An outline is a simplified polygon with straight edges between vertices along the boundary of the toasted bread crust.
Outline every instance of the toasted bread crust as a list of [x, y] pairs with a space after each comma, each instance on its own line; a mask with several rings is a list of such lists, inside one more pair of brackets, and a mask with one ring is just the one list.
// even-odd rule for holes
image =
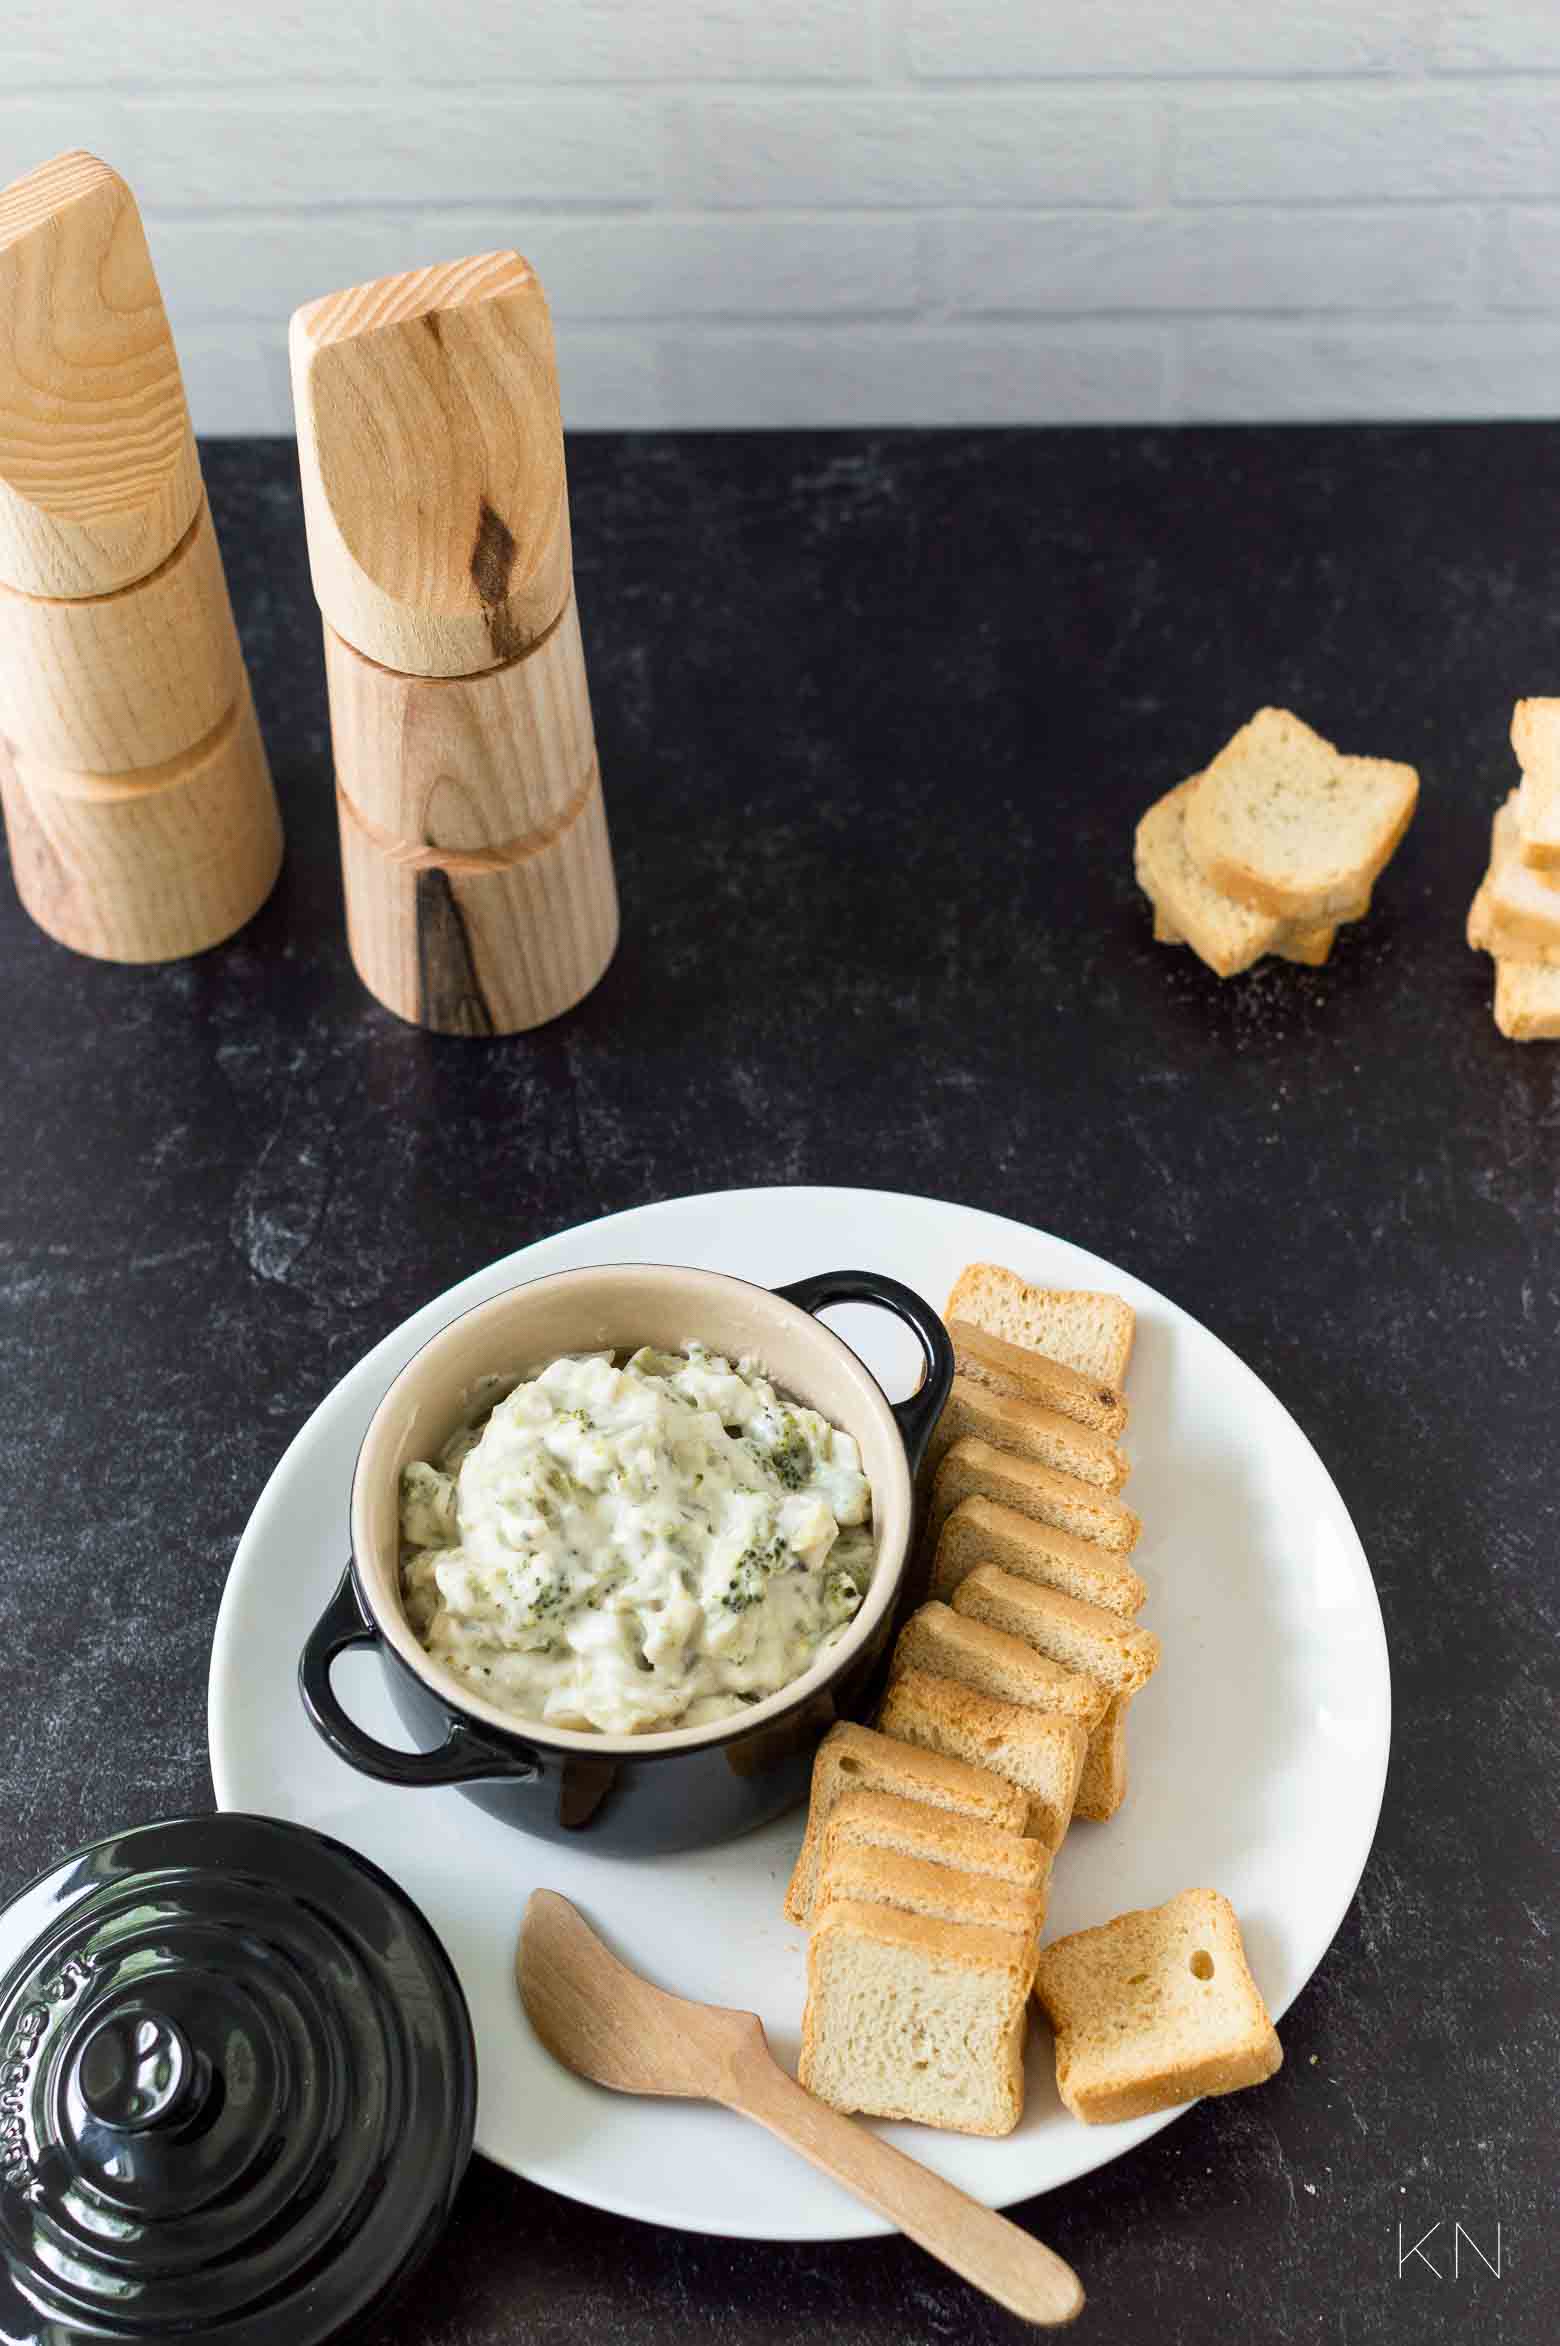
[[1113, 1695], [1099, 1724], [1091, 1731], [1073, 1814], [1089, 1821], [1107, 1821], [1123, 1805], [1127, 1790], [1126, 1722], [1130, 1696]]
[[1045, 1910], [1043, 1893], [945, 1862], [923, 1859], [875, 1846], [840, 1841], [832, 1833], [826, 1840], [814, 1916], [822, 1917], [833, 1902], [852, 1900], [884, 1905], [926, 1917], [1015, 1932], [1037, 1947]]
[[1056, 1659], [1060, 1645], [1089, 1654], [1088, 1672], [1113, 1694], [1131, 1695], [1139, 1691], [1158, 1666], [1161, 1650], [1158, 1637], [1117, 1615], [1057, 1591], [1019, 1580], [994, 1566], [982, 1565], [964, 1579], [954, 1596], [953, 1609], [1025, 1637]]
[[1494, 1016], [1499, 1031], [1509, 1039], [1520, 1041], [1560, 1039], [1560, 968], [1497, 959]]
[[1511, 725], [1511, 744], [1523, 774], [1516, 798], [1516, 821], [1519, 853], [1529, 867], [1542, 872], [1560, 867], [1560, 699], [1530, 698], [1516, 702]]
[[1077, 1718], [1091, 1736], [1105, 1716], [1109, 1699], [1096, 1682], [1040, 1653], [1027, 1641], [974, 1616], [962, 1615], [941, 1601], [930, 1600], [911, 1615], [897, 1639], [891, 1662], [891, 1677], [916, 1668], [1034, 1710]]
[[[1278, 958], [1311, 967], [1325, 966], [1336, 940], [1337, 924], [1304, 927], [1286, 923], [1270, 950]], [[1135, 874], [1151, 908], [1153, 941], [1172, 946], [1188, 945], [1191, 941], [1180, 933], [1164, 910], [1151, 877], [1145, 877], [1145, 864], [1140, 853]], [[1197, 955], [1218, 975], [1235, 974], [1223, 971], [1206, 953]], [[1350, 917], [1362, 917], [1368, 909], [1368, 899]]]
[[978, 1438], [965, 1436], [948, 1448], [934, 1480], [928, 1515], [928, 1543], [934, 1548], [948, 1515], [960, 1501], [971, 1496], [986, 1497], [1118, 1554], [1130, 1553], [1142, 1533], [1141, 1519], [1118, 1497], [1029, 1459], [1015, 1457]]
[[805, 1926], [811, 1909], [821, 1835], [841, 1786], [892, 1790], [1021, 1835], [1028, 1819], [1026, 1798], [989, 1770], [908, 1745], [853, 1722], [837, 1722], [822, 1739], [815, 1757], [806, 1830], [784, 1901], [784, 1914], [794, 1923]]
[[928, 1449], [925, 1471], [934, 1472], [949, 1447], [960, 1438], [976, 1436], [1010, 1453], [1047, 1465], [1108, 1492], [1117, 1492], [1127, 1480], [1130, 1462], [1109, 1440], [1065, 1415], [1028, 1399], [999, 1395], [977, 1381], [957, 1374]]
[[957, 1374], [997, 1394], [1031, 1401], [1068, 1417], [1111, 1440], [1119, 1438], [1128, 1423], [1128, 1405], [1118, 1389], [1026, 1347], [1012, 1344], [949, 1311], [945, 1321], [955, 1352]]
[[1027, 1830], [1053, 1849], [1059, 1847], [1070, 1822], [1087, 1745], [1087, 1732], [1076, 1718], [1033, 1711], [921, 1670], [907, 1670], [891, 1682], [879, 1713], [884, 1733], [940, 1751], [972, 1742], [982, 1751], [983, 1763], [1023, 1792], [1027, 1803]]
[[1469, 945], [1500, 959], [1560, 967], [1560, 886], [1555, 886], [1525, 860], [1518, 818], [1518, 794], [1513, 793], [1497, 811], [1492, 824], [1489, 866], [1470, 909], [1467, 931]]
[[841, 1847], [884, 1847], [932, 1863], [983, 1873], [1043, 1896], [1050, 1878], [1051, 1854], [1042, 1843], [892, 1794], [859, 1790], [841, 1796], [833, 1810], [821, 1841], [824, 1859]]
[[1012, 1575], [1054, 1588], [1129, 1618], [1146, 1602], [1146, 1585], [1121, 1556], [1054, 1525], [1044, 1524], [996, 1501], [974, 1496], [960, 1501], [945, 1518], [934, 1554], [930, 1588], [931, 1597], [949, 1601], [961, 1581], [982, 1562], [992, 1562]]
[[846, 1931], [881, 1945], [913, 1949], [957, 1964], [963, 1968], [992, 1972], [1025, 1983], [1026, 1993], [1033, 1966], [1027, 1951], [1016, 1947], [1012, 1931], [973, 1923], [952, 1923], [871, 1902], [840, 1900], [819, 1916], [814, 1935], [815, 1943], [832, 1931]]

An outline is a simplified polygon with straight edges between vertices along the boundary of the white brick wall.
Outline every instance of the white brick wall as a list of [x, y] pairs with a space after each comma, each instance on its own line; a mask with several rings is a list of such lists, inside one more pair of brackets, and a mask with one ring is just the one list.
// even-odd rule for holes
[[91, 146], [123, 170], [140, 195], [202, 430], [289, 430], [284, 328], [295, 303], [334, 286], [425, 260], [512, 242], [542, 270], [559, 324], [566, 414], [573, 426], [1551, 415], [1560, 409], [1560, 0], [333, 0], [328, 9], [279, 0], [9, 0], [0, 41], [0, 182], [69, 145]]

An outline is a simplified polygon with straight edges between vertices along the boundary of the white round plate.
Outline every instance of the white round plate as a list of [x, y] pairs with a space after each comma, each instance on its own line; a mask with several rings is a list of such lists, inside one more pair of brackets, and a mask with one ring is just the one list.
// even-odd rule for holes
[[[880, 2220], [757, 2128], [715, 2107], [613, 2096], [558, 2068], [529, 2032], [513, 1979], [514, 1944], [528, 1893], [543, 1884], [569, 1894], [629, 1962], [682, 1995], [759, 2011], [778, 2059], [794, 2069], [805, 1989], [805, 1941], [779, 1911], [803, 1823], [800, 1813], [717, 1851], [634, 1862], [541, 1843], [491, 1819], [454, 1791], [396, 1791], [356, 1774], [326, 1750], [307, 1722], [294, 1682], [299, 1649], [344, 1566], [350, 1477], [361, 1434], [391, 1377], [440, 1326], [508, 1285], [565, 1268], [626, 1261], [687, 1263], [777, 1285], [820, 1270], [858, 1266], [893, 1274], [939, 1305], [965, 1262], [995, 1259], [1039, 1284], [1116, 1289], [1139, 1313], [1130, 1380], [1131, 1501], [1146, 1526], [1134, 1559], [1150, 1589], [1143, 1620], [1163, 1639], [1163, 1664], [1131, 1710], [1129, 1799], [1114, 1821], [1074, 1827], [1057, 1861], [1047, 1935], [1083, 1928], [1194, 1885], [1220, 1888], [1239, 1911], [1252, 1968], [1276, 2019], [1319, 1963], [1352, 1897], [1374, 1834], [1389, 1750], [1390, 1687], [1381, 1615], [1364, 1553], [1339, 1494], [1303, 1433], [1253, 1373], [1185, 1312], [1108, 1263], [1062, 1241], [990, 1214], [908, 1195], [825, 1188], [778, 1188], [688, 1197], [602, 1219], [529, 1246], [434, 1299], [370, 1352], [317, 1408], [272, 1475], [240, 1542], [217, 1619], [209, 1685], [209, 1739], [218, 1805], [302, 1821], [358, 1848], [403, 1884], [442, 1938], [470, 1998], [480, 2061], [477, 2148], [512, 2170], [584, 2203], [687, 2230], [763, 2239], [843, 2239], [887, 2230]], [[899, 2126], [884, 2131], [982, 2201], [1005, 2206], [1068, 2181], [1143, 2141], [1168, 2115], [1091, 2130], [1066, 2116], [1056, 2097], [1048, 2031], [1032, 2028], [1025, 2116], [1013, 2136], [991, 2141]], [[853, 1305], [828, 1315], [896, 1398], [914, 1382], [914, 1341], [884, 1313]], [[373, 1655], [358, 1652], [336, 1665], [341, 1695], [371, 1734], [406, 1747]]]

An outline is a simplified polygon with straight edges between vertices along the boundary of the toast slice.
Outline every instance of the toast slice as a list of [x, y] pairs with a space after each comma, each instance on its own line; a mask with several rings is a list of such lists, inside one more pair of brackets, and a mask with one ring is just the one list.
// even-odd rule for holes
[[880, 1905], [841, 1899], [821, 1914], [808, 1946], [808, 1986], [798, 2076], [803, 2087], [834, 2108], [992, 2136], [1010, 2133], [1022, 2114], [1024, 2033], [1033, 1959], [1013, 1932], [942, 1921]]
[[956, 1506], [969, 1497], [984, 1497], [1116, 1554], [1128, 1553], [1141, 1535], [1141, 1520], [1116, 1496], [1030, 1460], [1012, 1456], [975, 1437], [963, 1437], [946, 1452], [934, 1480], [928, 1513], [928, 1541], [934, 1545], [948, 1516]]
[[1031, 1285], [1001, 1265], [981, 1263], [965, 1266], [950, 1293], [944, 1318], [965, 1320], [1011, 1343], [1034, 1350], [1114, 1389], [1124, 1383], [1135, 1331], [1135, 1311], [1118, 1295], [1093, 1291], [1044, 1289]]
[[1140, 1609], [1148, 1593], [1140, 1576], [1120, 1557], [1092, 1542], [994, 1501], [976, 1496], [961, 1500], [944, 1519], [935, 1549], [930, 1586], [931, 1597], [949, 1602], [962, 1580], [979, 1565], [990, 1562], [1014, 1577], [1054, 1589], [1128, 1618]]
[[1107, 1491], [1118, 1491], [1128, 1478], [1129, 1462], [1110, 1441], [1069, 1417], [1028, 1400], [997, 1395], [975, 1381], [956, 1375], [927, 1452], [926, 1471], [932, 1474], [952, 1443], [969, 1435], [984, 1439], [995, 1447], [1051, 1467]]
[[1091, 1728], [1073, 1811], [1091, 1821], [1105, 1821], [1121, 1807], [1127, 1790], [1126, 1711], [1129, 1701], [1159, 1664], [1159, 1639], [1119, 1616], [1056, 1591], [1012, 1578], [994, 1566], [982, 1565], [967, 1576], [955, 1593], [954, 1609], [1018, 1636], [1064, 1666], [1091, 1678], [1111, 1697], [1103, 1717]]
[[1238, 1921], [1228, 1901], [1215, 1891], [1193, 1888], [1154, 1909], [1131, 1911], [1102, 1926], [1069, 1935], [1041, 1951], [1034, 1990], [1054, 2029], [1057, 2087], [1065, 2106], [1084, 2123], [1099, 2124], [1142, 2116], [1204, 2095], [1229, 2092], [1267, 2079], [1282, 2065], [1282, 2049], [1245, 1957]]
[[1494, 1013], [1496, 1026], [1507, 1038], [1522, 1041], [1560, 1038], [1560, 968], [1504, 959], [1497, 959]]
[[1118, 1615], [1051, 1589], [1018, 1579], [989, 1564], [976, 1567], [960, 1584], [953, 1598], [953, 1610], [1021, 1638], [1065, 1668], [1093, 1678], [1111, 1694], [1130, 1697], [1142, 1689], [1159, 1664], [1161, 1648], [1157, 1636]]
[[880, 1791], [846, 1792], [835, 1805], [821, 1843], [821, 1862], [826, 1864], [831, 1854], [844, 1847], [878, 1849], [1007, 1883], [1045, 1898], [1053, 1854], [1039, 1841], [985, 1825], [952, 1812]]
[[1533, 869], [1560, 873], [1560, 699], [1527, 699], [1516, 702], [1511, 727], [1511, 742], [1523, 775], [1517, 798], [1517, 826], [1521, 856]]
[[814, 1917], [823, 1915], [836, 1898], [880, 1904], [936, 1919], [1017, 1933], [1027, 1949], [1037, 1949], [1045, 1911], [1044, 1893], [947, 1864], [914, 1858], [884, 1848], [830, 1841], [822, 1858]]
[[1407, 764], [1344, 755], [1288, 711], [1264, 707], [1235, 735], [1197, 780], [1184, 809], [1184, 841], [1189, 856], [1213, 887], [1261, 911], [1306, 924], [1346, 918], [1389, 861], [1412, 819], [1420, 787], [1416, 770]]
[[955, 1315], [945, 1323], [954, 1346], [957, 1375], [994, 1393], [1031, 1402], [1072, 1419], [1114, 1442], [1127, 1427], [1128, 1407], [1118, 1390], [1065, 1364], [994, 1335]]
[[[1335, 939], [1335, 925], [1303, 926], [1245, 904], [1212, 885], [1187, 853], [1184, 835], [1185, 814], [1199, 777], [1192, 777], [1159, 799], [1140, 820], [1135, 836], [1135, 868], [1138, 884], [1153, 908], [1155, 940], [1171, 944], [1185, 943], [1221, 979], [1242, 973], [1268, 953], [1313, 967], [1326, 964]], [[1367, 890], [1342, 917], [1357, 918], [1369, 907]]]
[[[1322, 967], [1327, 963], [1336, 940], [1339, 923], [1307, 927], [1287, 923], [1270, 950], [1273, 957], [1306, 967]], [[1165, 920], [1151, 896], [1149, 902], [1153, 914], [1152, 931], [1155, 942], [1176, 946], [1189, 944]], [[1367, 900], [1351, 918], [1363, 917], [1369, 908]]]
[[893, 1674], [920, 1669], [1023, 1707], [1077, 1719], [1089, 1734], [1104, 1720], [1109, 1698], [1096, 1681], [1060, 1666], [1021, 1639], [977, 1619], [961, 1615], [939, 1601], [925, 1603], [908, 1619], [896, 1642], [892, 1659]]
[[1107, 1821], [1125, 1802], [1128, 1780], [1126, 1744], [1126, 1721], [1130, 1698], [1123, 1694], [1111, 1697], [1101, 1722], [1091, 1731], [1073, 1814], [1088, 1821]]
[[1054, 1850], [1059, 1847], [1070, 1822], [1087, 1745], [1087, 1731], [1075, 1718], [1034, 1712], [921, 1670], [907, 1670], [892, 1680], [879, 1711], [880, 1732], [920, 1748], [991, 1770], [1025, 1795], [1028, 1832]]
[[891, 1740], [888, 1736], [849, 1722], [839, 1722], [823, 1737], [814, 1761], [806, 1831], [786, 1895], [784, 1911], [789, 1920], [804, 1925], [811, 1911], [821, 1840], [836, 1802], [846, 1792], [868, 1789], [892, 1793], [1017, 1836], [1025, 1832], [1029, 1805], [1025, 1795], [988, 1769]]
[[1469, 913], [1467, 935], [1470, 946], [1505, 959], [1560, 967], [1560, 889], [1523, 859], [1518, 821], [1517, 794], [1513, 793], [1493, 817], [1490, 864]]

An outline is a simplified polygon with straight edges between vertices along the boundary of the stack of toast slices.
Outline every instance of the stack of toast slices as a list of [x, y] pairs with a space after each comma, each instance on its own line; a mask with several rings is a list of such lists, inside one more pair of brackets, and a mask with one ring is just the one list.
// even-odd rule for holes
[[1204, 771], [1173, 788], [1144, 814], [1135, 834], [1136, 880], [1152, 906], [1156, 940], [1186, 945], [1219, 977], [1238, 975], [1267, 954], [1316, 967], [1328, 961], [1339, 925], [1365, 916], [1375, 882], [1403, 838], [1418, 802], [1418, 774], [1406, 764], [1342, 754], [1289, 711], [1265, 707], [1237, 732]]
[[[1127, 1707], [1158, 1664], [1159, 1641], [1134, 1621], [1147, 1590], [1126, 1559], [1141, 1527], [1118, 1493], [1126, 1477], [1124, 1381], [1135, 1331], [1133, 1310], [1116, 1295], [1033, 1289], [999, 1266], [981, 1264], [960, 1274], [946, 1308], [958, 1366], [953, 1393], [929, 1454], [924, 1485], [926, 1598], [900, 1630], [875, 1728], [837, 1724], [817, 1753], [806, 1833], [786, 1897], [787, 1918], [811, 1929], [800, 2080], [834, 2106], [988, 2135], [1008, 2133], [1022, 2115], [1025, 2024], [1039, 1965], [1077, 1940], [1040, 1952], [1052, 1866], [1075, 1816], [1108, 1819], [1125, 1799]], [[1229, 1958], [1233, 1919], [1203, 1931], [1219, 1967], [1165, 2003], [1163, 2026], [1135, 1975], [1128, 1996], [1134, 2091], [1160, 2090], [1163, 2107], [1219, 2085], [1184, 2081], [1224, 2059], [1233, 2086], [1251, 2035], [1250, 1976]], [[1066, 2104], [1088, 2122], [1125, 2114], [1086, 2080]], [[1102, 1960], [1100, 1999], [1119, 1996]], [[1085, 1998], [1085, 2024], [1110, 2028]], [[1186, 2026], [1188, 1996], [1203, 2024]]]
[[1560, 699], [1528, 699], [1516, 703], [1510, 737], [1521, 771], [1521, 784], [1495, 814], [1489, 866], [1471, 906], [1467, 927], [1468, 944], [1495, 960], [1494, 1020], [1502, 1035], [1521, 1041], [1560, 1038]]

